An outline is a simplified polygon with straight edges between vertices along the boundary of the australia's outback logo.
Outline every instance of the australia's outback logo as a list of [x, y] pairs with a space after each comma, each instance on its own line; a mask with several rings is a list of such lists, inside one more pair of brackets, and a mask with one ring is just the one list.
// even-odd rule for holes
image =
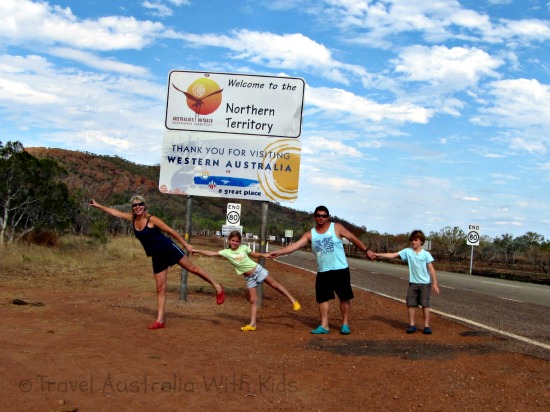
[[200, 116], [208, 115], [213, 113], [220, 107], [222, 100], [222, 93], [223, 91], [217, 83], [208, 77], [203, 77], [196, 80], [188, 86], [186, 91], [172, 83], [172, 87], [185, 95], [188, 108], [195, 113], [194, 117], [179, 116], [173, 120], [177, 123], [184, 124], [194, 123], [196, 125], [206, 126], [211, 125], [213, 119], [205, 118], [201, 118]]

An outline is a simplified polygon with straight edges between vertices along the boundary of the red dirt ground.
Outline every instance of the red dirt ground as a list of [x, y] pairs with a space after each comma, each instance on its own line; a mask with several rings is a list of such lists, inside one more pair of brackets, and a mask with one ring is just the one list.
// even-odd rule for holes
[[[226, 303], [217, 307], [212, 289], [191, 275], [187, 303], [179, 300], [179, 268], [171, 269], [166, 329], [153, 331], [145, 328], [155, 317], [154, 283], [149, 272], [149, 263], [144, 256], [134, 259], [134, 267], [103, 269], [78, 282], [65, 278], [38, 286], [32, 282], [5, 276], [0, 287], [1, 326], [0, 383], [0, 411], [153, 411], [210, 410], [219, 411], [264, 410], [345, 411], [370, 410], [413, 411], [550, 411], [550, 370], [549, 361], [503, 350], [502, 339], [433, 315], [433, 335], [405, 335], [406, 313], [401, 303], [358, 290], [352, 306], [351, 336], [338, 334], [340, 315], [337, 302], [331, 304], [331, 334], [315, 337], [308, 332], [318, 324], [318, 310], [314, 298], [314, 276], [270, 260], [266, 265], [273, 277], [284, 285], [302, 304], [301, 312], [293, 312], [290, 303], [266, 285], [256, 332], [241, 332], [239, 328], [247, 323], [249, 312], [244, 293], [244, 283], [227, 264], [222, 275], [215, 275], [226, 287]], [[116, 277], [137, 277], [147, 290], [108, 280]], [[206, 261], [193, 257], [200, 264]]]

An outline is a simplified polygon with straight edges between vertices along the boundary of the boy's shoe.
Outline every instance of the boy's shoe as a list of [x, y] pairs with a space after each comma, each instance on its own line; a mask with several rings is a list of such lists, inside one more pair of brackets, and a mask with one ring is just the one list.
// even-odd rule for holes
[[423, 330], [423, 334], [432, 334], [432, 331], [430, 327], [425, 327]]
[[301, 306], [297, 300], [293, 302], [293, 310], [295, 311], [299, 311], [301, 308]]
[[247, 325], [242, 327], [241, 326], [241, 331], [255, 331], [256, 329], [256, 327], [255, 326]]
[[415, 333], [417, 329], [416, 326], [412, 325], [409, 325], [407, 329], [406, 328], [406, 333], [409, 334]]
[[329, 332], [329, 330], [324, 328], [320, 325], [316, 328], [317, 329], [311, 330], [311, 334], [328, 334]]
[[349, 325], [345, 324], [341, 327], [340, 333], [346, 335], [350, 334], [351, 332]]

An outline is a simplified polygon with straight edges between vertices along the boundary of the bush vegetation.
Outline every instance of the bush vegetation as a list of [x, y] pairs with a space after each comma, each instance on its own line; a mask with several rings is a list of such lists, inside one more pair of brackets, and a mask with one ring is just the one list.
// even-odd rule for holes
[[[23, 242], [27, 245], [44, 245], [59, 250], [65, 250], [69, 238], [80, 245], [82, 237], [96, 247], [106, 246], [111, 236], [128, 236], [132, 234], [131, 224], [111, 217], [87, 205], [90, 198], [119, 209], [130, 211], [129, 198], [135, 194], [141, 194], [148, 200], [150, 213], [158, 216], [181, 233], [186, 232], [185, 223], [189, 203], [192, 203], [192, 226], [190, 236], [212, 236], [224, 226], [227, 203], [236, 202], [242, 205], [241, 223], [245, 232], [260, 235], [262, 202], [201, 197], [190, 200], [185, 196], [165, 195], [158, 190], [159, 166], [141, 166], [118, 157], [98, 156], [88, 153], [58, 149], [24, 148], [19, 142], [0, 144], [0, 170], [7, 178], [0, 182], [0, 244]], [[506, 233], [494, 239], [483, 237], [473, 251], [473, 274], [533, 281], [550, 284], [550, 243], [540, 234], [529, 232], [516, 238]], [[468, 273], [472, 248], [466, 245], [466, 235], [460, 228], [447, 226], [438, 231], [427, 234], [431, 245], [431, 251], [438, 263], [437, 269]], [[312, 226], [311, 212], [294, 210], [275, 203], [269, 203], [266, 237], [274, 236], [279, 242], [286, 229], [292, 229], [296, 239]], [[381, 234], [353, 224], [334, 215], [331, 220], [340, 222], [372, 249], [378, 251], [397, 251], [409, 246], [408, 234]], [[353, 247], [349, 251], [352, 255], [360, 252]], [[49, 261], [53, 268], [56, 264]]]

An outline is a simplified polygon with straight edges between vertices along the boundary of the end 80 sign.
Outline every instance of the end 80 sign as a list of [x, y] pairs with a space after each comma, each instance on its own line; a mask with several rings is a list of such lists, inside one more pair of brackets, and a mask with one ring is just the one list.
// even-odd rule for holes
[[480, 236], [479, 232], [480, 230], [480, 225], [471, 224], [468, 226], [467, 239], [467, 245], [476, 246], [480, 245], [479, 244]]

